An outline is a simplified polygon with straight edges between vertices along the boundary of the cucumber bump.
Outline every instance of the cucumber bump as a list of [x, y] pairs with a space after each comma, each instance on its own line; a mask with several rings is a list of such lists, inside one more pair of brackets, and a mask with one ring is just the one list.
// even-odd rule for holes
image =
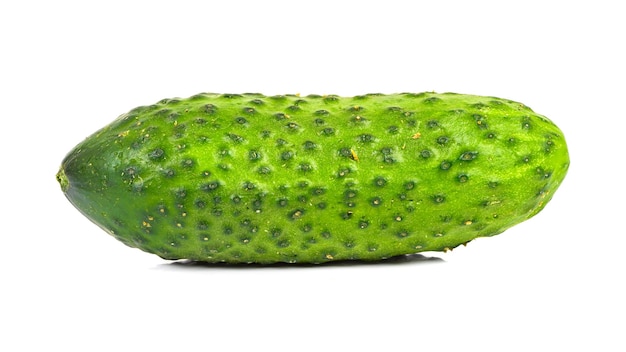
[[369, 94], [355, 97], [242, 94], [219, 94], [203, 93], [184, 99], [165, 99], [152, 105], [135, 108], [79, 143], [65, 158], [56, 177], [66, 197], [83, 214], [121, 242], [167, 259], [185, 259], [208, 262], [249, 263], [319, 263], [338, 260], [373, 260], [426, 251], [446, 251], [479, 237], [493, 236], [541, 212], [563, 180], [570, 162], [563, 133], [550, 120], [520, 103], [500, 98], [448, 93]]

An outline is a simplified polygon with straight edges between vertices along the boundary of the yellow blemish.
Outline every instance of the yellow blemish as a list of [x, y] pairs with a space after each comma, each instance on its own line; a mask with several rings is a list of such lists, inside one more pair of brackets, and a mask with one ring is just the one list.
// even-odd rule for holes
[[358, 162], [359, 160], [359, 159], [356, 153], [353, 149], [350, 149], [351, 154], [351, 158], [354, 160]]
[[468, 220], [463, 224], [468, 225], [470, 225], [474, 222], [472, 220]]
[[330, 260], [334, 259], [334, 257], [330, 254], [326, 254], [326, 256], [325, 257]]
[[414, 139], [419, 139], [421, 137], [421, 133], [420, 132], [416, 132], [418, 133], [413, 134], [411, 138]]
[[129, 133], [131, 131], [127, 130], [126, 131], [120, 132], [118, 135], [118, 137], [126, 137]]

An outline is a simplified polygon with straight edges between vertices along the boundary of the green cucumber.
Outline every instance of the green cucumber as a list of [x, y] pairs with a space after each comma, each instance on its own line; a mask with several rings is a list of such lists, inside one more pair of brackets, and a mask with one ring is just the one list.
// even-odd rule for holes
[[65, 196], [82, 214], [123, 243], [169, 260], [184, 259], [207, 262], [250, 263], [318, 263], [341, 260], [375, 260], [426, 251], [446, 251], [479, 237], [494, 236], [542, 211], [564, 179], [570, 162], [563, 132], [549, 120], [520, 103], [499, 98], [449, 93], [368, 94], [356, 97], [242, 94], [202, 94], [182, 99], [165, 99], [153, 105], [132, 109], [76, 146], [64, 159], [57, 177]]

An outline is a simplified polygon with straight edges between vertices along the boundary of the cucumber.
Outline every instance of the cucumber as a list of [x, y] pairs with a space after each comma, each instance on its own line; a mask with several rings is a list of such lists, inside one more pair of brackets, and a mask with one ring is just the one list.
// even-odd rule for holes
[[56, 177], [66, 197], [86, 217], [125, 244], [170, 260], [184, 259], [207, 262], [248, 263], [319, 263], [341, 260], [375, 260], [426, 251], [447, 251], [480, 237], [494, 236], [542, 211], [564, 179], [570, 163], [563, 132], [548, 119], [520, 103], [499, 98], [449, 93], [369, 94], [355, 97], [243, 94], [200, 94], [183, 99], [164, 99], [152, 105], [135, 108], [81, 142], [65, 158]]

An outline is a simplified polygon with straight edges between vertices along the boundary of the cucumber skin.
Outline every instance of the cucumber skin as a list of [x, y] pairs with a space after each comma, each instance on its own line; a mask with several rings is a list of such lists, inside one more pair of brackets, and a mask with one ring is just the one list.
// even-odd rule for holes
[[426, 251], [446, 251], [479, 237], [493, 236], [541, 212], [563, 180], [570, 163], [564, 135], [551, 121], [518, 102], [498, 98], [448, 93], [369, 94], [355, 97], [286, 95], [270, 97], [259, 94], [200, 94], [186, 99], [164, 99], [156, 104], [132, 109], [76, 146], [64, 159], [57, 177], [67, 198], [85, 216], [125, 244], [170, 260], [183, 259], [207, 262], [250, 263], [318, 263], [348, 259], [373, 260]]

